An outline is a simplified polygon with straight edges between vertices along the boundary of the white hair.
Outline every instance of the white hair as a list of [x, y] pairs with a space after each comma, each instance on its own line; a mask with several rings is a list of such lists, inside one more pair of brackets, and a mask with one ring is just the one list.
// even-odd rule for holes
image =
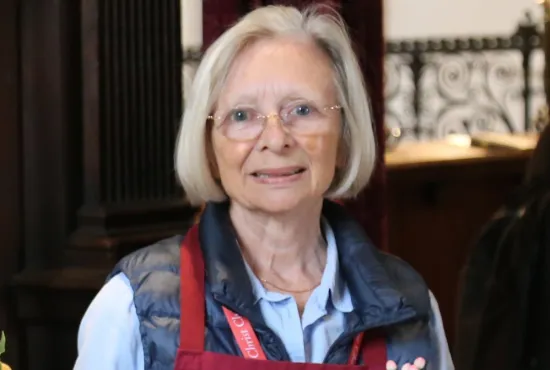
[[360, 67], [353, 49], [343, 19], [336, 11], [325, 6], [314, 6], [302, 11], [292, 7], [282, 6], [269, 6], [259, 8], [249, 13], [224, 33], [208, 48], [197, 70], [187, 102], [176, 145], [175, 161], [177, 175], [191, 205], [198, 205], [210, 201], [222, 201], [227, 197], [219, 182], [213, 177], [211, 162], [211, 150], [207, 120], [219, 97], [230, 68], [237, 55], [247, 45], [260, 38], [284, 36], [305, 36], [309, 38], [329, 56], [332, 65], [339, 102], [343, 109], [342, 143], [343, 163], [338, 167], [332, 184], [326, 194], [326, 198], [341, 199], [354, 197], [366, 186], [374, 169], [376, 156], [376, 147], [371, 115], [371, 109]]

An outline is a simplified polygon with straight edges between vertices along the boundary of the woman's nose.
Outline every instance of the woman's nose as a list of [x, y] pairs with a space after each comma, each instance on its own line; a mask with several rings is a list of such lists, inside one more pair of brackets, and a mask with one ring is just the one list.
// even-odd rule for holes
[[269, 149], [276, 152], [290, 146], [293, 141], [291, 136], [284, 125], [284, 123], [279, 114], [273, 114], [266, 116], [265, 122], [263, 130], [258, 140], [257, 146], [259, 150]]

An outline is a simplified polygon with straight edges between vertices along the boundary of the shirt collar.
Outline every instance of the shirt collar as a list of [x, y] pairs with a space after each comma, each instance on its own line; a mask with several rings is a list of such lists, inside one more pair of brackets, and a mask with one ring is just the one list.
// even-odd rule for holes
[[[327, 252], [326, 265], [321, 280], [320, 285], [314, 290], [310, 299], [314, 300], [321, 310], [325, 310], [329, 303], [333, 305], [338, 311], [345, 312], [349, 312], [353, 311], [353, 305], [350, 292], [344, 280], [341, 276], [339, 262], [338, 251], [334, 234], [332, 229], [328, 222], [323, 218], [322, 223], [323, 228], [327, 245]], [[255, 298], [255, 303], [263, 299], [272, 302], [279, 302], [290, 298], [290, 295], [281, 293], [268, 291], [254, 273], [249, 265], [245, 262], [245, 266], [251, 282], [253, 291]]]

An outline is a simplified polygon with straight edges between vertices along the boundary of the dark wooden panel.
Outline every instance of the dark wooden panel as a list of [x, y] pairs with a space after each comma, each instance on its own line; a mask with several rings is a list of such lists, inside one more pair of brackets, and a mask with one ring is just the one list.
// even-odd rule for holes
[[67, 0], [63, 1], [46, 0], [42, 1], [21, 1], [21, 18], [22, 127], [24, 158], [23, 156], [24, 222], [25, 234], [26, 268], [44, 267], [57, 262], [66, 242], [66, 237], [75, 225], [74, 215], [81, 199], [80, 182], [82, 137], [80, 133], [81, 112], [79, 35], [78, 20], [79, 9], [78, 2]]
[[176, 135], [182, 111], [181, 86], [180, 14], [178, 1], [125, 0], [121, 1], [95, 0], [83, 0], [83, 7], [84, 102], [85, 152], [85, 198], [87, 205], [99, 202], [110, 204], [173, 199], [182, 195], [177, 189], [173, 169], [173, 154]]
[[78, 228], [70, 237], [70, 245], [65, 254], [66, 260], [69, 264], [108, 266], [130, 251], [172, 234], [184, 231], [195, 210], [185, 205], [174, 173], [173, 154], [182, 111], [181, 53], [179, 0], [156, 1], [150, 0], [81, 0], [82, 29], [83, 113], [83, 184], [84, 200], [78, 212]]
[[91, 301], [101, 287], [108, 272], [104, 270], [66, 268], [64, 269], [28, 271], [24, 274], [17, 277], [14, 283], [17, 287], [17, 310], [19, 327], [23, 333], [22, 337], [24, 345], [21, 349], [19, 369], [60, 370], [68, 370], [73, 368], [77, 353], [76, 339], [80, 320]]
[[20, 173], [21, 146], [20, 123], [19, 119], [20, 107], [19, 47], [18, 43], [19, 29], [19, 21], [18, 14], [19, 0], [0, 1], [0, 166], [0, 294], [0, 330], [4, 330], [11, 339], [8, 344], [8, 351], [2, 360], [17, 367], [16, 358], [17, 344], [15, 340], [15, 319], [8, 310], [9, 294], [9, 283], [11, 278], [20, 268], [22, 252], [21, 244], [22, 240], [21, 179]]
[[[447, 158], [442, 154], [443, 161], [428, 163], [401, 163], [397, 165], [388, 162], [388, 178], [389, 248], [390, 252], [404, 259], [419, 271], [438, 300], [449, 342], [454, 338], [457, 295], [459, 276], [475, 238], [492, 215], [521, 183], [530, 152], [494, 152], [490, 155], [481, 155], [471, 158], [458, 158], [454, 160]], [[415, 147], [408, 147], [407, 150], [414, 151]]]

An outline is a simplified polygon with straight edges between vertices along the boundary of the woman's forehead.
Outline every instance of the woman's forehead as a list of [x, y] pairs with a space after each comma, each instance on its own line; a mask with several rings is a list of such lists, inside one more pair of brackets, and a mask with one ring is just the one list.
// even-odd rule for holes
[[311, 100], [332, 98], [334, 93], [334, 77], [331, 62], [328, 56], [311, 41], [301, 39], [281, 38], [259, 40], [250, 45], [237, 56], [229, 71], [228, 76], [220, 97], [220, 104], [252, 103], [269, 98], [287, 99], [300, 98], [306, 98]]

